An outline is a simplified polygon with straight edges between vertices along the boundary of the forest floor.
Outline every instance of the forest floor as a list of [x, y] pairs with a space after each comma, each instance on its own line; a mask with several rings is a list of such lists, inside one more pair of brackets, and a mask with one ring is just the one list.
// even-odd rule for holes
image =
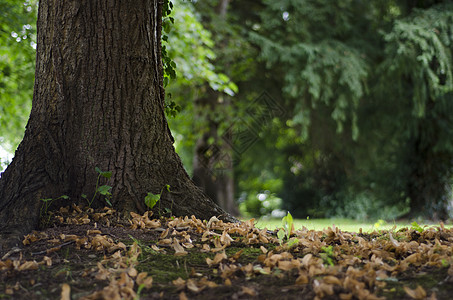
[[334, 226], [318, 231], [306, 229], [291, 230], [291, 220], [287, 222], [287, 230], [271, 231], [256, 228], [253, 220], [237, 224], [225, 223], [214, 217], [203, 221], [193, 217], [177, 218], [154, 218], [147, 213], [141, 216], [132, 213], [129, 220], [122, 220], [112, 208], [82, 210], [75, 206], [46, 214], [48, 229], [25, 236], [21, 247], [10, 249], [0, 255], [0, 299], [7, 299], [272, 299], [450, 299], [453, 294], [453, 230], [441, 226], [425, 228], [416, 227], [362, 233], [343, 232]]

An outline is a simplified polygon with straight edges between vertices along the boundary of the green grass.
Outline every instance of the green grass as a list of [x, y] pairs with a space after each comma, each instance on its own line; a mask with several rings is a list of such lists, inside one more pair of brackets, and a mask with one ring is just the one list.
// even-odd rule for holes
[[[322, 230], [328, 227], [332, 227], [333, 224], [345, 232], [358, 232], [361, 227], [363, 232], [371, 232], [375, 230], [391, 230], [395, 225], [397, 226], [396, 230], [406, 227], [410, 228], [412, 224], [408, 223], [386, 222], [381, 220], [377, 221], [370, 221], [368, 222], [349, 219], [334, 218], [330, 219], [294, 219], [294, 226], [296, 230], [301, 228], [304, 226], [310, 230]], [[273, 218], [272, 219], [266, 218], [259, 218], [256, 223], [256, 227], [261, 228], [265, 228], [272, 230], [282, 227], [282, 220]], [[426, 223], [419, 223], [419, 225], [423, 227]], [[438, 224], [429, 224], [429, 226], [438, 226]]]

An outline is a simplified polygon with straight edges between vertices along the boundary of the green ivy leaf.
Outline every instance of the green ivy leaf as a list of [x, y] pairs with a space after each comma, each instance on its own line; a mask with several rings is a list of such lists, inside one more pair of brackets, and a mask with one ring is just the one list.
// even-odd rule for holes
[[103, 185], [103, 186], [98, 187], [97, 191], [101, 194], [105, 196], [107, 195], [111, 195], [110, 190], [112, 187], [107, 185]]
[[151, 209], [155, 206], [160, 199], [161, 195], [160, 193], [158, 194], [154, 194], [150, 192], [148, 192], [147, 196], [145, 198], [145, 205], [149, 207]]
[[108, 179], [112, 176], [112, 172], [108, 171], [101, 171], [97, 166], [95, 169], [97, 173], [98, 173], [102, 176]]

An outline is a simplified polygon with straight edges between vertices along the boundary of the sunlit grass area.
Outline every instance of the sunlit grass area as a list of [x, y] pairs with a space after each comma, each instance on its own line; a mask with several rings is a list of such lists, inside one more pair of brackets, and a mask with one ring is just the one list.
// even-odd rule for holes
[[[395, 225], [397, 230], [405, 227], [410, 228], [412, 223], [388, 222], [382, 220], [366, 222], [349, 219], [333, 218], [331, 219], [294, 219], [294, 226], [296, 230], [301, 228], [304, 226], [310, 230], [322, 230], [328, 227], [332, 227], [334, 225], [344, 232], [359, 232], [361, 227], [363, 232], [371, 232], [375, 230], [391, 230]], [[272, 218], [261, 218], [256, 220], [256, 227], [261, 228], [265, 228], [272, 230], [283, 227], [282, 219]], [[419, 226], [423, 227], [426, 225], [430, 227], [433, 226], [437, 226], [440, 224], [434, 224], [418, 223]], [[445, 227], [451, 227], [451, 225], [447, 226]]]

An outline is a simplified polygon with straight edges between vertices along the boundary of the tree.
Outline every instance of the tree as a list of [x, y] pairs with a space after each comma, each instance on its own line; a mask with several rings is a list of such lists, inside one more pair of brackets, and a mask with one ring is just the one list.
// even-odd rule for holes
[[453, 64], [452, 35], [453, 5], [447, 1], [439, 4], [434, 1], [424, 1], [416, 4], [407, 3], [404, 17], [396, 22], [389, 33], [385, 35], [386, 47], [386, 55], [381, 67], [382, 76], [386, 89], [384, 96], [397, 98], [401, 104], [395, 108], [397, 118], [393, 122], [397, 123], [404, 133], [397, 153], [399, 158], [398, 175], [406, 179], [403, 196], [408, 198], [410, 209], [408, 217], [420, 216], [437, 219], [447, 219], [453, 215], [451, 190], [453, 161], [453, 126], [453, 118], [450, 113], [453, 103]]
[[[13, 237], [37, 227], [42, 198], [56, 198], [67, 194], [71, 202], [82, 201], [82, 193], [91, 196], [95, 193], [97, 178], [96, 167], [113, 172], [109, 182], [111, 186], [112, 205], [125, 214], [129, 211], [145, 212], [144, 199], [148, 192], [159, 193], [166, 184], [171, 186], [170, 192], [163, 193], [161, 206], [170, 209], [174, 215], [194, 215], [200, 218], [208, 218], [213, 215], [221, 215], [227, 220], [235, 220], [225, 213], [194, 185], [185, 171], [172, 145], [173, 141], [164, 113], [163, 71], [161, 57], [161, 42], [162, 14], [168, 13], [168, 1], [144, 1], [118, 1], [78, 1], [70, 4], [58, 1], [39, 1], [36, 72], [32, 108], [25, 135], [16, 152], [14, 159], [0, 179], [0, 208], [1, 232], [4, 237]], [[97, 206], [104, 204], [100, 198], [95, 201]]]

